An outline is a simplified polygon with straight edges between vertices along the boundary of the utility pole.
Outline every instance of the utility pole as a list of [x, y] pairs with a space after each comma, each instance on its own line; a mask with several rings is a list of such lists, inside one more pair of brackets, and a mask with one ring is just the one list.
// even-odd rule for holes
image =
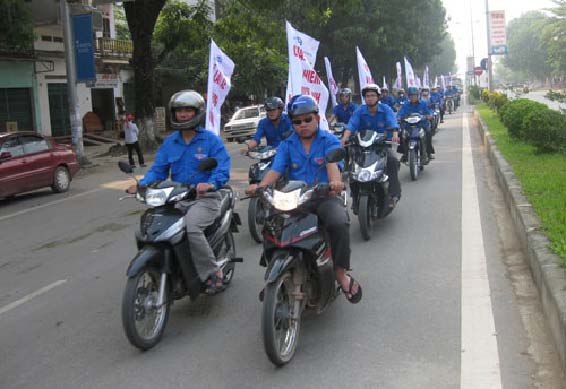
[[[471, 28], [472, 48], [472, 55], [474, 67], [475, 67], [475, 54], [474, 35], [473, 20], [472, 7], [471, 0], [469, 1], [470, 9], [470, 22]], [[473, 84], [477, 86], [477, 78], [474, 72], [473, 79]]]
[[76, 66], [74, 52], [73, 32], [71, 27], [70, 8], [67, 0], [59, 0], [60, 8], [61, 22], [63, 26], [64, 42], [65, 48], [67, 81], [68, 101], [72, 137], [72, 141], [75, 146], [79, 164], [82, 166], [89, 164], [84, 152], [83, 135], [83, 130], [80, 115], [76, 87]]
[[490, 34], [490, 30], [489, 26], [490, 20], [488, 0], [485, 0], [486, 15], [487, 37], [488, 59], [487, 68], [488, 66], [488, 89], [490, 93], [493, 92], [492, 69], [491, 49]]

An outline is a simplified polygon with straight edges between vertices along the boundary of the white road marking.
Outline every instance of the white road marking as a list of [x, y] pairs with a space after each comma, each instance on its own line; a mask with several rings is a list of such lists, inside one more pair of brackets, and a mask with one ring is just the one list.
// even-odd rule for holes
[[67, 278], [63, 280], [59, 280], [51, 284], [41, 288], [33, 293], [27, 295], [22, 298], [7, 305], [1, 308], [0, 309], [0, 315], [1, 315], [25, 303], [42, 294], [43, 294], [56, 287], [67, 282]]
[[11, 214], [0, 216], [0, 221], [2, 221], [17, 216], [22, 215], [34, 211], [54, 205], [59, 204], [65, 201], [73, 199], [103, 190], [105, 188], [97, 188], [79, 194], [67, 197], [47, 203], [29, 208]]
[[490, 288], [488, 279], [486, 257], [484, 249], [477, 187], [472, 155], [471, 142], [468, 116], [466, 113], [463, 118], [462, 159], [462, 302], [461, 335], [462, 348], [461, 361], [461, 389], [476, 389], [485, 388], [494, 389], [501, 388], [501, 377], [496, 333], [492, 308]]

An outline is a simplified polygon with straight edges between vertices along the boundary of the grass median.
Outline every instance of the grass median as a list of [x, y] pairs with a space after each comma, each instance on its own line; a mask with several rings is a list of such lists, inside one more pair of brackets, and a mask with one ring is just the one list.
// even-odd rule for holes
[[566, 154], [547, 154], [537, 153], [535, 147], [529, 144], [511, 137], [495, 112], [490, 110], [484, 102], [475, 106], [488, 127], [490, 133], [496, 142], [498, 148], [506, 160], [512, 167], [514, 173], [522, 185], [524, 195], [528, 198], [541, 223], [542, 230], [548, 237], [551, 243], [550, 249], [560, 256], [562, 266], [566, 268]]

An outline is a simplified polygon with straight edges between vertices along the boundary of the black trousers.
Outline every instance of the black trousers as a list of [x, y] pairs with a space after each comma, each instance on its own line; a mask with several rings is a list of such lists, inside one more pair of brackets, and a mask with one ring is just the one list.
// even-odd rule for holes
[[332, 256], [335, 268], [338, 267], [348, 270], [350, 269], [350, 241], [349, 228], [350, 222], [346, 207], [343, 204], [342, 199], [335, 197], [329, 198], [321, 199], [314, 210], [322, 223], [328, 234], [330, 241]]
[[128, 143], [126, 144], [128, 152], [128, 157], [130, 165], [135, 165], [135, 162], [133, 156], [133, 151], [135, 148], [138, 158], [139, 165], [144, 164], [144, 159], [138, 141], [134, 142], [136, 143]]
[[386, 168], [389, 179], [389, 193], [391, 197], [397, 197], [399, 200], [401, 197], [401, 186], [398, 177], [398, 171], [399, 163], [396, 157], [391, 149], [387, 149], [387, 166]]

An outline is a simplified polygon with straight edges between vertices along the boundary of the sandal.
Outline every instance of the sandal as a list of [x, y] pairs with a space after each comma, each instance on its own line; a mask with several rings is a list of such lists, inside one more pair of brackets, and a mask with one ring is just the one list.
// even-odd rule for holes
[[215, 273], [209, 278], [207, 282], [207, 286], [205, 292], [206, 294], [211, 296], [222, 292], [225, 290], [225, 286], [223, 281], [223, 277], [219, 276]]
[[[360, 284], [350, 275], [349, 274], [350, 281], [348, 289], [348, 291], [344, 291], [344, 294], [346, 298], [350, 303], [355, 304], [359, 303], [361, 301], [362, 297], [362, 288]], [[358, 284], [358, 290], [356, 294], [352, 294], [352, 289], [354, 285], [354, 283]]]

